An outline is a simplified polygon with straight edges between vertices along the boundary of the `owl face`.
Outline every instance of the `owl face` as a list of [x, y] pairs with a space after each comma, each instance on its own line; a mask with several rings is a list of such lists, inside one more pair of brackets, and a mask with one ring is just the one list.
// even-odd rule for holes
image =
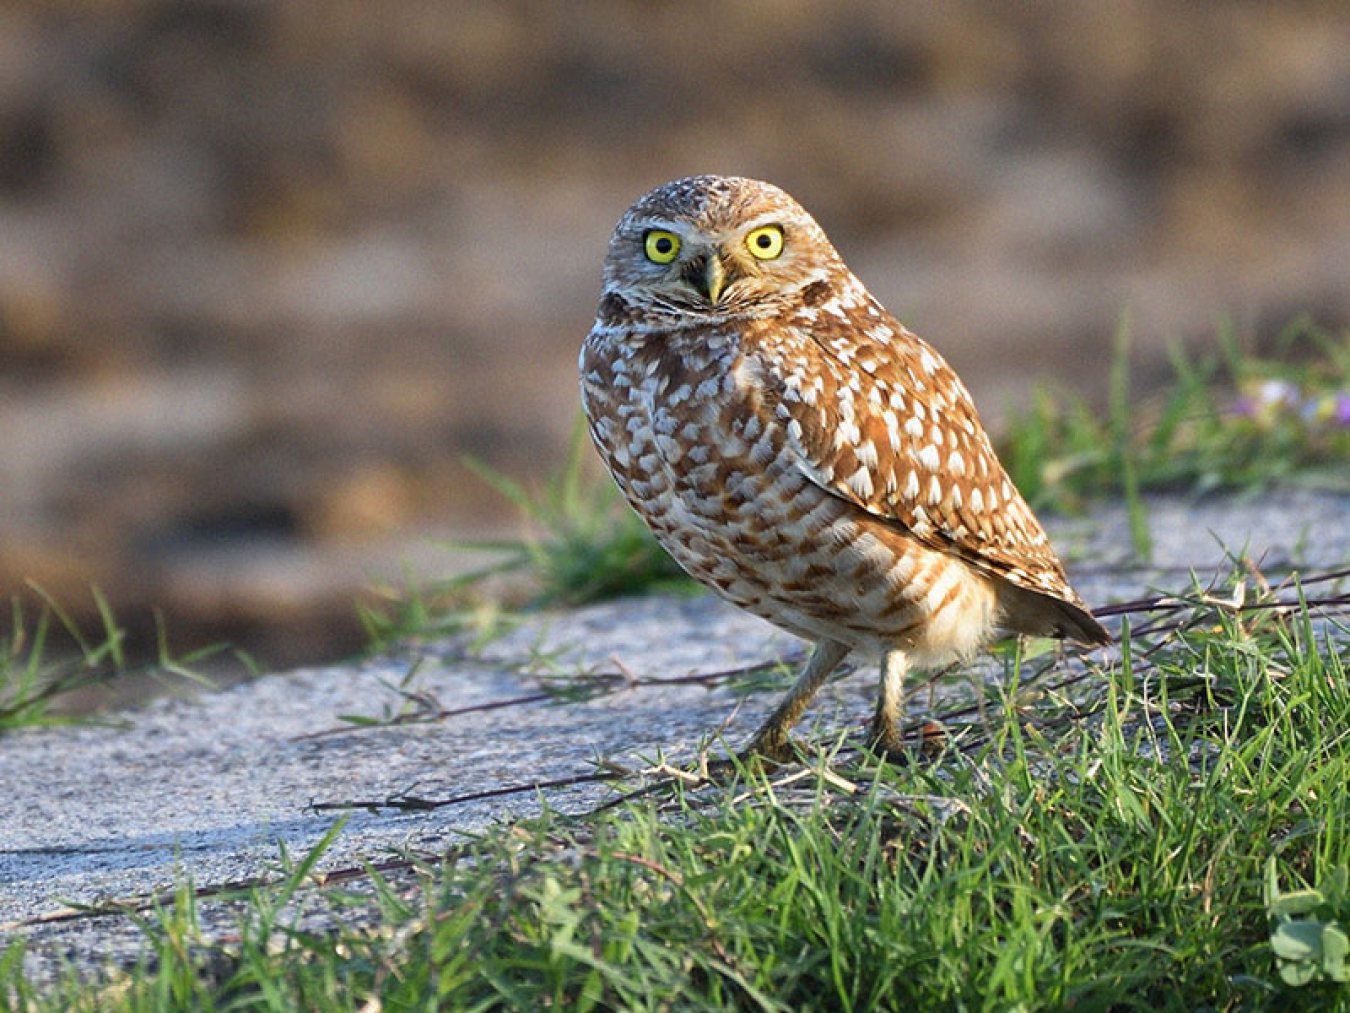
[[838, 256], [817, 224], [790, 196], [771, 184], [735, 177], [699, 176], [673, 181], [646, 194], [622, 217], [612, 237], [605, 268], [605, 290], [648, 312], [682, 317], [688, 323], [703, 323], [713, 318], [766, 315], [794, 302], [801, 289], [839, 270]]

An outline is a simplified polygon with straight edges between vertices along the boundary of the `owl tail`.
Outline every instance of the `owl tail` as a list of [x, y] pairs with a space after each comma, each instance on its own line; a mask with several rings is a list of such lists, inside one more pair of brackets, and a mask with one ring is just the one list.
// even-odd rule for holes
[[1040, 593], [1002, 581], [999, 590], [1003, 616], [1002, 623], [1010, 632], [1072, 640], [1089, 645], [1104, 645], [1112, 642], [1112, 637], [1083, 604]]

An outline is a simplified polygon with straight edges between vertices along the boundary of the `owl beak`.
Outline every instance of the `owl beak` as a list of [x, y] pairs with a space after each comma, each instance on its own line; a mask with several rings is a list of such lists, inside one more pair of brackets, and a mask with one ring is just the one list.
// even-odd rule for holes
[[711, 304], [716, 304], [727, 283], [727, 271], [719, 254], [715, 251], [707, 259], [702, 278], [704, 293]]

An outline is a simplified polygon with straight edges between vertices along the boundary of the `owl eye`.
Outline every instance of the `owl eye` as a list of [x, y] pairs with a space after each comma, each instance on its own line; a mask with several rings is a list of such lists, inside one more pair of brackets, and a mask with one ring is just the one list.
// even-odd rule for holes
[[754, 229], [746, 235], [746, 245], [752, 255], [761, 260], [772, 260], [781, 255], [784, 245], [784, 235], [781, 227], [777, 225], [767, 225]]
[[669, 231], [657, 229], [647, 230], [644, 236], [644, 249], [646, 257], [651, 261], [658, 264], [669, 264], [677, 257], [680, 247], [680, 238], [675, 234]]

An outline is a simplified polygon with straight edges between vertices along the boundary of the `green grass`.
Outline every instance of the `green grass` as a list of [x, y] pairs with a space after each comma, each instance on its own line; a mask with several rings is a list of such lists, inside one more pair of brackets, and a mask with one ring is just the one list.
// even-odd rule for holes
[[[124, 650], [125, 634], [107, 600], [97, 588], [90, 589], [100, 624], [97, 636], [88, 636], [55, 598], [37, 586], [31, 588], [39, 603], [36, 611], [26, 610], [20, 597], [12, 598], [6, 628], [0, 628], [0, 736], [23, 728], [75, 723], [86, 719], [63, 712], [58, 705], [70, 693], [98, 686], [128, 673], [132, 668]], [[207, 682], [192, 666], [226, 649], [215, 644], [177, 657], [170, 650], [164, 625], [157, 615], [157, 654], [153, 664], [145, 669], [163, 682], [182, 681]], [[246, 665], [247, 657], [236, 655]]]
[[1343, 490], [1350, 487], [1345, 462], [1350, 459], [1350, 335], [1331, 335], [1298, 320], [1285, 329], [1269, 359], [1242, 353], [1230, 331], [1219, 332], [1216, 350], [1195, 358], [1176, 345], [1171, 351], [1172, 379], [1146, 401], [1133, 397], [1130, 390], [1128, 325], [1122, 324], [1111, 369], [1109, 403], [1105, 414], [1081, 396], [1040, 389], [1029, 408], [1015, 415], [1001, 442], [1001, 455], [1015, 483], [1034, 508], [1074, 511], [1103, 494], [1122, 494], [1134, 510], [1136, 547], [1147, 551], [1147, 535], [1138, 528], [1138, 496], [1144, 491], [1208, 492], [1217, 489], [1258, 489], [1284, 480], [1315, 480]]
[[742, 1008], [1143, 1009], [1350, 1009], [1350, 989], [1330, 979], [1345, 969], [1318, 946], [1350, 927], [1350, 705], [1345, 666], [1350, 630], [1301, 610], [1239, 613], [1198, 607], [1193, 615], [1129, 642], [1126, 657], [1056, 691], [1026, 686], [1033, 664], [1010, 652], [1002, 694], [984, 722], [951, 718], [944, 751], [914, 764], [879, 764], [838, 742], [798, 770], [739, 771], [717, 786], [665, 784], [588, 818], [543, 815], [464, 842], [441, 860], [409, 860], [407, 872], [375, 872], [323, 888], [324, 901], [338, 911], [378, 911], [373, 926], [322, 933], [293, 928], [322, 848], [291, 865], [280, 882], [245, 893], [231, 943], [206, 942], [190, 889], [143, 916], [150, 964], [104, 988], [69, 982], [39, 997], [18, 971], [18, 943], [0, 963], [0, 992], [33, 1009], [596, 1009]]
[[52, 715], [52, 704], [59, 696], [97, 681], [104, 659], [115, 656], [121, 640], [112, 634], [98, 647], [82, 651], [78, 660], [55, 663], [48, 661], [48, 641], [55, 621], [59, 626], [64, 616], [49, 605], [42, 607], [37, 616], [31, 620], [16, 597], [11, 603], [7, 634], [0, 642], [0, 735], [18, 728], [64, 723], [67, 719]]

